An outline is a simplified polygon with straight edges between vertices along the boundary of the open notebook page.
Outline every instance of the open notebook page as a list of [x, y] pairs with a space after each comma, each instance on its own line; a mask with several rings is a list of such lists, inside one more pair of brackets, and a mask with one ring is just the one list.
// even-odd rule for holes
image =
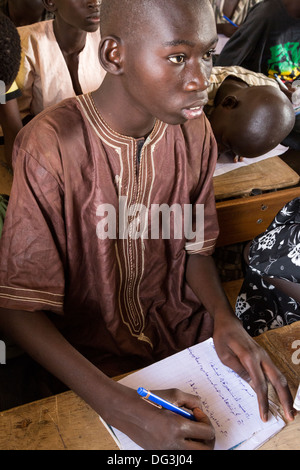
[[[280, 416], [271, 414], [267, 423], [261, 421], [258, 410], [257, 397], [253, 389], [235, 373], [221, 363], [215, 351], [213, 340], [210, 339], [167, 358], [128, 376], [120, 381], [123, 385], [136, 389], [141, 386], [153, 391], [161, 389], [176, 387], [200, 397], [203, 411], [208, 415], [215, 429], [216, 435], [215, 450], [238, 449], [256, 449], [286, 425]], [[125, 435], [113, 427], [116, 441], [121, 449], [128, 450], [137, 450], [141, 448]]]
[[278, 156], [284, 153], [289, 149], [288, 148], [280, 144], [272, 150], [265, 154], [254, 158], [243, 158], [243, 160], [238, 162], [233, 162], [232, 156], [229, 156], [225, 154], [221, 154], [218, 159], [217, 162], [214, 174], [214, 177], [221, 175], [226, 173], [255, 163], [276, 156]]

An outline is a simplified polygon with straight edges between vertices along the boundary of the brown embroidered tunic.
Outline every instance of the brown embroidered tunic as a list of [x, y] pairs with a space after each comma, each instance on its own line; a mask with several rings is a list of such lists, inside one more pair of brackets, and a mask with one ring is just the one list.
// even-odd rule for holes
[[[117, 134], [102, 120], [89, 94], [67, 100], [41, 113], [18, 136], [14, 158], [14, 182], [0, 246], [0, 305], [7, 308], [31, 311], [44, 310], [73, 345], [107, 374], [113, 375], [144, 366], [207, 338], [212, 334], [212, 321], [185, 281], [186, 253], [212, 254], [218, 233], [218, 229], [212, 181], [217, 155], [215, 142], [208, 122], [205, 116], [180, 126], [173, 126], [157, 121], [151, 134], [140, 149], [140, 140]], [[174, 214], [174, 224], [170, 223], [170, 236], [154, 236], [151, 209], [164, 204], [168, 207], [193, 207], [193, 229], [197, 207], [204, 207], [203, 240], [189, 240], [184, 230], [179, 238], [176, 232]], [[148, 213], [147, 224], [140, 222], [143, 211]], [[184, 229], [184, 218], [179, 225]]]

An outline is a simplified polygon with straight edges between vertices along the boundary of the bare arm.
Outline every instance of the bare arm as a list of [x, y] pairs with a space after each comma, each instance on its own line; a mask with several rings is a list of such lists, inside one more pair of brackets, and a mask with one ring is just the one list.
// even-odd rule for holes
[[85, 400], [90, 406], [110, 424], [124, 432], [142, 447], [146, 449], [211, 449], [214, 445], [214, 431], [206, 416], [199, 409], [200, 403], [198, 397], [175, 390], [165, 391], [162, 395], [180, 406], [185, 406], [191, 409], [195, 409], [194, 413], [199, 422], [194, 422], [165, 410], [159, 410], [138, 397], [136, 391], [117, 383], [105, 375], [69, 344], [43, 312], [28, 312], [4, 309], [0, 309], [0, 327], [5, 334], [13, 339], [35, 360], [54, 375]]
[[293, 400], [286, 379], [273, 363], [266, 352], [248, 334], [232, 310], [224, 292], [213, 260], [211, 256], [192, 255], [188, 258], [186, 274], [187, 281], [194, 292], [214, 319], [214, 341], [217, 352], [222, 362], [235, 371], [245, 380], [249, 381], [257, 394], [261, 418], [267, 422], [268, 410], [268, 380], [273, 385], [277, 393], [286, 417], [290, 421], [294, 419]]

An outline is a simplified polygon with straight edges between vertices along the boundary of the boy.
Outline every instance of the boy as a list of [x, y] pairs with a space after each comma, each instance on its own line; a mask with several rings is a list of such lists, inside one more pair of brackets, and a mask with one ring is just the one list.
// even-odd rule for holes
[[71, 0], [44, 0], [43, 3], [47, 10], [55, 15], [54, 20], [46, 21], [18, 28], [21, 40], [22, 54], [20, 69], [16, 81], [18, 86], [22, 91], [22, 96], [17, 100], [22, 120], [25, 123], [45, 109], [60, 102], [64, 99], [92, 91], [99, 87], [105, 74], [99, 62], [98, 55], [100, 40], [100, 9], [99, 0], [81, 0], [75, 2]]
[[293, 128], [295, 121], [295, 115], [293, 107], [287, 96], [281, 91], [277, 82], [273, 79], [267, 77], [260, 73], [256, 73], [238, 66], [229, 67], [213, 67], [211, 78], [211, 84], [208, 90], [209, 101], [204, 111], [208, 117], [218, 144], [219, 152], [230, 152], [234, 158], [237, 156], [249, 158], [260, 156], [273, 149], [287, 137]]
[[[290, 91], [294, 92], [293, 81], [300, 78], [299, 54], [300, 46], [300, 2], [296, 0], [266, 0], [253, 7], [243, 24], [226, 44], [216, 62], [217, 66], [225, 66], [238, 65], [273, 78], [277, 75], [288, 87]], [[300, 150], [300, 116], [297, 115], [293, 130], [287, 137], [284, 144], [295, 150]]]
[[[211, 69], [211, 55], [216, 43], [215, 23], [209, 0], [103, 0], [101, 7], [101, 63], [107, 74], [100, 88], [90, 95], [68, 100], [35, 118], [18, 139], [13, 189], [1, 244], [0, 265], [1, 328], [35, 359], [84, 399], [109, 423], [124, 432], [145, 449], [211, 449], [214, 445], [214, 432], [207, 418], [201, 414], [197, 397], [174, 390], [161, 392], [165, 398], [193, 410], [198, 422], [194, 422], [157, 409], [138, 399], [136, 392], [115, 382], [106, 376], [146, 365], [207, 337], [213, 332], [217, 351], [225, 362], [252, 383], [258, 395], [262, 419], [267, 420], [266, 376], [275, 386], [288, 419], [293, 420], [292, 399], [285, 380], [267, 356], [245, 332], [232, 311], [222, 291], [211, 257], [218, 230], [212, 185], [212, 177], [217, 154], [211, 131], [203, 113]], [[175, 237], [175, 229], [183, 226], [176, 220], [169, 237], [151, 237], [141, 225], [142, 209], [160, 204], [193, 206], [193, 212], [204, 207], [203, 237]], [[112, 210], [120, 220], [126, 214], [129, 224], [116, 224]]]

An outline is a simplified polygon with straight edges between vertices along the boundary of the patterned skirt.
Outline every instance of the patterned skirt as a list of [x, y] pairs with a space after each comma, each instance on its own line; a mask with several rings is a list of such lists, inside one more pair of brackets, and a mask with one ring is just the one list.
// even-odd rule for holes
[[251, 244], [249, 254], [249, 266], [245, 275], [244, 281], [237, 299], [235, 311], [237, 316], [242, 322], [244, 327], [251, 336], [256, 336], [268, 330], [287, 325], [300, 320], [300, 304], [280, 290], [269, 283], [264, 281], [263, 276], [271, 278], [283, 279], [295, 283], [300, 283], [300, 197], [293, 200], [284, 206], [264, 233], [255, 238]]

